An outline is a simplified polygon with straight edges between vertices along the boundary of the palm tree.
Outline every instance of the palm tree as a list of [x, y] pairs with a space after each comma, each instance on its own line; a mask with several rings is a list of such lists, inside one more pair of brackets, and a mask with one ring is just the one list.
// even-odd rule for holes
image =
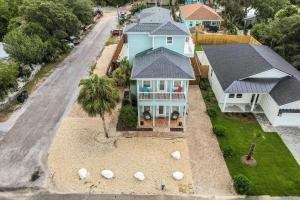
[[264, 138], [264, 137], [261, 132], [258, 132], [258, 131], [254, 133], [254, 140], [249, 149], [249, 151], [246, 157], [246, 160], [251, 160], [253, 156], [254, 152], [256, 148], [257, 143], [263, 140]]
[[107, 112], [111, 113], [111, 111], [117, 104], [119, 100], [119, 96], [118, 91], [113, 85], [111, 80], [107, 76], [99, 77], [94, 74], [90, 78], [82, 80], [79, 85], [82, 86], [78, 98], [78, 102], [88, 114], [90, 116], [94, 117], [99, 114], [103, 122], [103, 126], [106, 138], [108, 138], [108, 131], [105, 123], [105, 119], [104, 114]]
[[125, 58], [121, 60], [120, 65], [113, 73], [113, 79], [115, 84], [120, 87], [126, 87], [130, 85], [130, 78], [131, 74], [132, 66], [127, 59], [128, 58]]

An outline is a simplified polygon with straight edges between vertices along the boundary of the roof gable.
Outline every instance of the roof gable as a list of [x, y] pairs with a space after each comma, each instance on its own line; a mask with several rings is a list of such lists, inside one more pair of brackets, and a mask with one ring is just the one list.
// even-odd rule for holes
[[150, 33], [152, 35], [190, 35], [190, 33], [186, 27], [181, 23], [170, 21], [167, 22], [162, 24]]
[[132, 79], [145, 78], [161, 78], [182, 79], [187, 79], [191, 80], [194, 79], [194, 73], [191, 65], [188, 58], [182, 55], [162, 47], [154, 50], [150, 49], [136, 55], [133, 62], [133, 68], [131, 76]]

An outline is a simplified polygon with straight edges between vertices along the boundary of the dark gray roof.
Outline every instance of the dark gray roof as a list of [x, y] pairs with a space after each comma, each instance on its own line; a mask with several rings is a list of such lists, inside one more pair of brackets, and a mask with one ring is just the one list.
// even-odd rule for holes
[[188, 29], [181, 23], [176, 22], [172, 21], [168, 21], [166, 22], [161, 24], [153, 23], [134, 23], [127, 26], [126, 25], [125, 31], [126, 33], [135, 32], [145, 32], [150, 34], [151, 35], [181, 35], [186, 36], [190, 35], [190, 33]]
[[280, 80], [281, 79], [256, 79], [250, 78], [252, 79], [247, 79], [239, 81], [234, 81], [225, 91], [225, 93], [269, 93], [276, 85]]
[[208, 59], [223, 89], [226, 90], [234, 81], [242, 79], [265, 71], [272, 69], [271, 64], [267, 62], [264, 58], [260, 56], [257, 52], [251, 45], [243, 44], [236, 44], [234, 45], [204, 45], [203, 48]]
[[131, 24], [127, 26], [126, 25], [125, 32], [129, 33], [127, 32], [144, 32], [149, 33], [154, 30], [158, 28], [161, 24], [154, 23], [152, 24], [134, 23], [132, 24]]
[[[262, 45], [236, 44], [232, 44], [228, 45], [207, 45], [203, 46], [204, 51], [224, 91], [229, 92], [237, 91], [244, 92], [251, 91], [259, 93], [265, 91], [265, 93], [269, 93], [278, 104], [278, 105], [282, 105], [300, 100], [300, 72], [271, 49], [269, 47]], [[253, 82], [253, 78], [249, 83], [249, 77], [259, 73], [261, 73], [271, 69], [277, 69], [291, 76], [279, 81], [278, 83], [263, 80], [258, 83], [257, 81]]]
[[190, 35], [190, 33], [189, 31], [184, 24], [172, 21], [168, 21], [168, 22], [162, 24], [150, 33], [152, 35], [169, 35], [167, 34], [174, 35]]
[[172, 20], [171, 13], [169, 9], [167, 9], [159, 7], [150, 7], [152, 8], [147, 8], [142, 10], [141, 12], [136, 15], [139, 19], [139, 23], [164, 23], [164, 22]]
[[300, 100], [300, 81], [299, 81], [295, 78], [288, 78], [279, 82], [270, 93], [270, 94], [279, 106], [293, 102]]
[[195, 79], [193, 69], [188, 58], [180, 54], [165, 48], [161, 47], [153, 50], [151, 49], [147, 50], [136, 55], [133, 61], [133, 67], [131, 77], [132, 79], [147, 78], [161, 78], [182, 79], [186, 79], [191, 80]]

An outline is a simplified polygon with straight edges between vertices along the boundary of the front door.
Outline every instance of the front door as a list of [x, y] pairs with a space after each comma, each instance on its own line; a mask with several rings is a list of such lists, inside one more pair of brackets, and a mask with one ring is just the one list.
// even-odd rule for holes
[[166, 115], [166, 107], [164, 106], [157, 106], [157, 114], [156, 112], [157, 116], [158, 117], [165, 117]]

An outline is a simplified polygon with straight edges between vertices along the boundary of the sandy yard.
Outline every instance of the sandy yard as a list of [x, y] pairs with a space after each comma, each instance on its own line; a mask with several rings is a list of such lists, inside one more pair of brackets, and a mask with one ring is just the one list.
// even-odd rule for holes
[[186, 137], [190, 155], [191, 168], [193, 177], [195, 193], [206, 195], [233, 195], [232, 182], [231, 178], [216, 137], [212, 132], [212, 124], [206, 112], [206, 106], [202, 97], [199, 86], [189, 86], [189, 106], [187, 120], [187, 124]]
[[[115, 144], [112, 140], [108, 140], [104, 138], [100, 143], [94, 139], [99, 132], [102, 133], [102, 127], [100, 119], [77, 118], [67, 117], [62, 124], [50, 150], [48, 159], [49, 167], [49, 181], [50, 189], [59, 192], [70, 192], [75, 193], [90, 192], [97, 193], [156, 194], [161, 193], [160, 189], [160, 185], [163, 180], [167, 189], [164, 193], [178, 194], [180, 187], [188, 188], [188, 185], [192, 186], [192, 177], [189, 164], [188, 150], [184, 139], [180, 139], [138, 138], [119, 138]], [[80, 181], [77, 173], [79, 169], [85, 167], [91, 174], [89, 179], [85, 181]], [[107, 180], [100, 176], [100, 172], [105, 169], [111, 169], [115, 174], [114, 180]], [[186, 175], [182, 181], [175, 181], [172, 177], [172, 173], [177, 170], [182, 172]], [[138, 171], [144, 172], [146, 179], [142, 182], [138, 181], [134, 179], [133, 174]], [[169, 154], [176, 150], [181, 150], [182, 160], [174, 160]]]
[[[51, 190], [58, 192], [70, 192], [74, 193], [91, 192], [96, 193], [157, 194], [161, 193], [160, 188], [161, 181], [165, 183], [167, 190], [162, 193], [180, 194], [179, 189], [183, 192], [193, 192], [188, 187], [192, 187], [192, 177], [189, 162], [189, 154], [185, 139], [149, 138], [130, 138], [114, 137], [117, 133], [115, 130], [120, 104], [112, 113], [112, 115], [106, 115], [106, 123], [111, 135], [113, 138], [105, 139], [102, 126], [102, 122], [99, 117], [93, 118], [88, 117], [87, 115], [78, 104], [74, 104], [73, 108], [67, 117], [66, 116], [61, 125], [50, 149], [48, 158], [49, 172], [49, 185]], [[86, 168], [91, 174], [89, 179], [85, 181], [79, 180], [78, 171], [81, 168]], [[103, 169], [111, 169], [115, 174], [115, 179], [111, 180], [104, 179], [100, 174]], [[175, 181], [172, 177], [173, 171], [181, 171], [186, 175], [182, 181]], [[138, 171], [142, 171], [145, 175], [146, 179], [142, 182], [136, 180], [132, 175]], [[174, 160], [170, 155], [174, 150], [179, 150], [182, 156], [182, 160]], [[100, 139], [100, 143], [96, 141], [95, 138]]]
[[105, 46], [105, 48], [104, 48], [100, 58], [97, 61], [96, 66], [93, 72], [99, 76], [101, 76], [105, 75], [107, 69], [109, 65], [115, 51], [117, 47], [117, 44], [111, 44], [113, 45]]

